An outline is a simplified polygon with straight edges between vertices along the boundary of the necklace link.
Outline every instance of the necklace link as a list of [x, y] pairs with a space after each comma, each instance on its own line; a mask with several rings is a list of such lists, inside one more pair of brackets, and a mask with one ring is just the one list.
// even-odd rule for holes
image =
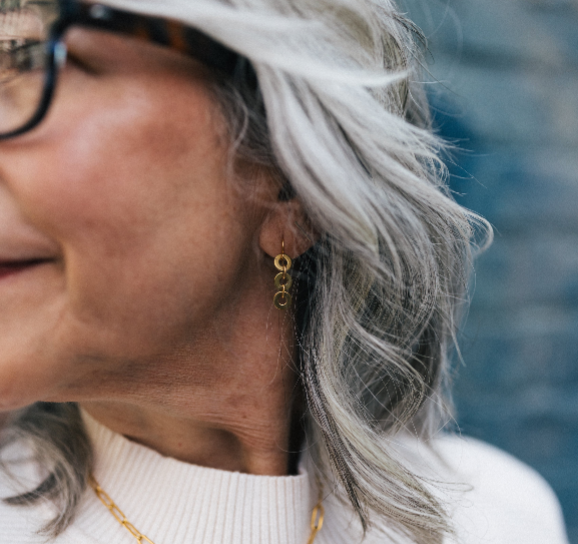
[[322, 529], [324, 518], [324, 508], [321, 501], [321, 496], [319, 501], [312, 511], [311, 522], [311, 533], [307, 544], [313, 544], [313, 543], [318, 532]]
[[126, 517], [110, 496], [103, 490], [97, 482], [94, 476], [90, 475], [88, 481], [89, 484], [92, 488], [98, 498], [120, 524], [141, 544], [144, 542], [148, 544], [155, 544], [145, 535], [144, 535], [137, 529], [134, 526]]

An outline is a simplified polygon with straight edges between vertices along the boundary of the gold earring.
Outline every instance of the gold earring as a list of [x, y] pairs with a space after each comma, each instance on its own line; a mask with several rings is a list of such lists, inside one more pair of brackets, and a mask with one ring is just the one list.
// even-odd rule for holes
[[292, 278], [288, 273], [292, 265], [292, 260], [289, 256], [285, 254], [285, 247], [284, 240], [281, 241], [281, 253], [275, 257], [274, 262], [275, 267], [280, 271], [275, 277], [274, 280], [275, 286], [278, 290], [275, 294], [273, 300], [275, 307], [280, 310], [284, 310], [290, 307], [292, 299], [290, 293], [287, 291], [291, 288], [292, 282]]

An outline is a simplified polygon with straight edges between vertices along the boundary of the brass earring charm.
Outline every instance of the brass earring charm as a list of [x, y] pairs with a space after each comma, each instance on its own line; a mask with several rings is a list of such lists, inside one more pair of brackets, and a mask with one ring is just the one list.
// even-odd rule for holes
[[292, 298], [288, 291], [291, 287], [292, 283], [292, 278], [288, 273], [292, 265], [292, 260], [289, 256], [285, 254], [285, 245], [283, 240], [282, 242], [281, 253], [274, 258], [274, 265], [279, 272], [274, 279], [275, 286], [278, 290], [275, 294], [273, 300], [275, 307], [280, 310], [284, 310], [290, 307]]

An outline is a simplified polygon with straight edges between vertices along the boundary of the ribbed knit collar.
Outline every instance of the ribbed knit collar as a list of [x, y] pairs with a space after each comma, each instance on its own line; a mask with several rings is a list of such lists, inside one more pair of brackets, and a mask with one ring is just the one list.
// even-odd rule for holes
[[[201, 467], [171, 459], [133, 442], [101, 425], [87, 414], [83, 414], [95, 455], [94, 475], [101, 486], [113, 499], [132, 524], [157, 544], [306, 544], [309, 534], [309, 522], [314, 502], [308, 474], [303, 468], [297, 476], [278, 477], [250, 475]], [[93, 493], [87, 493], [74, 527], [100, 543], [113, 544], [131, 543], [135, 541], [96, 497]]]

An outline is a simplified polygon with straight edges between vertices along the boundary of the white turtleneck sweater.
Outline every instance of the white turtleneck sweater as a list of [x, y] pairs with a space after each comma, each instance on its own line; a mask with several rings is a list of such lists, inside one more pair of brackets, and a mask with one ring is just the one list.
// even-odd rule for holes
[[[85, 415], [86, 424], [95, 452], [95, 478], [123, 511], [130, 522], [156, 544], [306, 544], [310, 533], [309, 524], [317, 493], [303, 464], [299, 475], [283, 477], [256, 476], [199, 467], [168, 458], [116, 434]], [[446, 542], [461, 544], [568, 544], [558, 503], [547, 484], [532, 470], [501, 451], [477, 441], [448, 437], [437, 440], [435, 447], [447, 467], [415, 439], [399, 439], [389, 444], [416, 469], [453, 485], [436, 485], [436, 492], [452, 512], [457, 538]], [[136, 540], [115, 519], [89, 487], [84, 495], [79, 511], [72, 525], [56, 539], [55, 544], [135, 544]], [[0, 544], [39, 544], [47, 541], [34, 533], [55, 513], [48, 504], [31, 507], [15, 507], [0, 503]], [[362, 541], [359, 526], [351, 511], [331, 497], [324, 499], [326, 513], [324, 525], [314, 544], [355, 544]], [[370, 531], [363, 540], [363, 544], [388, 544], [394, 542], [382, 532]], [[25, 463], [18, 468], [19, 475], [30, 482], [38, 482], [39, 475], [34, 467]], [[15, 491], [7, 476], [0, 476], [0, 497], [7, 497]], [[9, 451], [11, 457], [25, 457], [25, 449]]]

